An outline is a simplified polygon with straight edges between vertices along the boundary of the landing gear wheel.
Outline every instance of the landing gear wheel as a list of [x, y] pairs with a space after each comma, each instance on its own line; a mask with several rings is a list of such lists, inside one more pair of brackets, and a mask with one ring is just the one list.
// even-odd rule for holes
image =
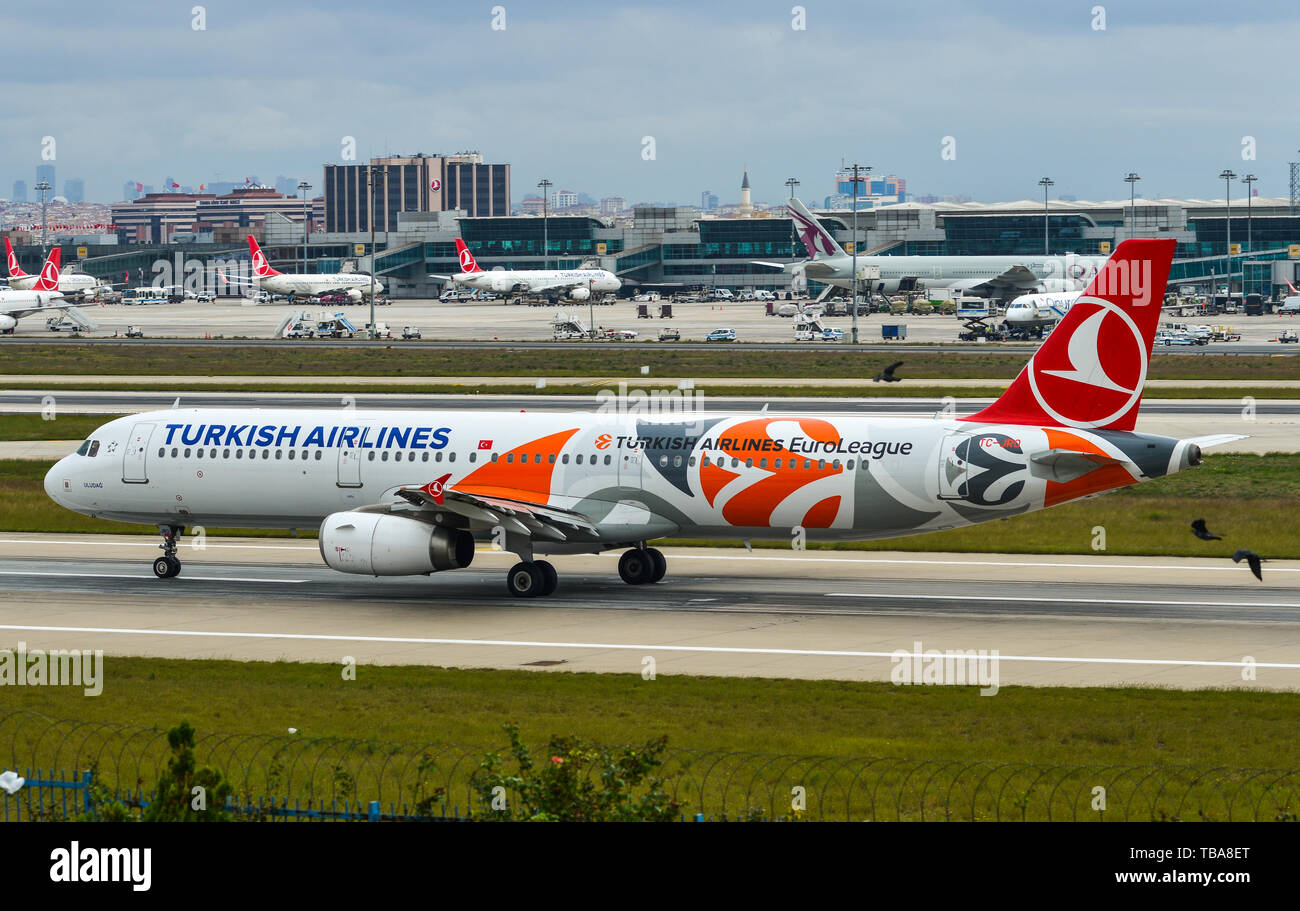
[[172, 578], [180, 574], [181, 566], [180, 560], [172, 556], [160, 556], [153, 562], [153, 570], [157, 578]]
[[625, 552], [620, 559], [618, 568], [620, 576], [626, 583], [634, 585], [650, 583], [654, 577], [655, 563], [646, 550], [638, 548]]
[[553, 565], [546, 561], [536, 561], [534, 564], [543, 574], [544, 583], [538, 596], [548, 596], [554, 593], [558, 584], [558, 575]]
[[666, 573], [667, 566], [665, 557], [658, 549], [652, 548], [648, 548], [644, 551], [649, 557], [652, 563], [653, 571], [649, 583], [656, 583], [662, 580]]
[[545, 588], [545, 573], [533, 562], [519, 562], [507, 573], [507, 588], [512, 596], [524, 598], [539, 596]]

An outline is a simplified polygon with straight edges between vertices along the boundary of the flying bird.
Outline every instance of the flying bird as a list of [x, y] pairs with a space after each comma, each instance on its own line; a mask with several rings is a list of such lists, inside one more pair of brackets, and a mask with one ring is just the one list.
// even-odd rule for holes
[[1195, 536], [1200, 539], [1205, 540], [1222, 540], [1221, 536], [1216, 535], [1210, 532], [1206, 526], [1206, 521], [1202, 518], [1198, 518], [1191, 523], [1191, 527]]
[[893, 371], [902, 366], [904, 362], [900, 361], [888, 366], [879, 374], [873, 379], [873, 382], [898, 382], [902, 379], [895, 376]]
[[1238, 563], [1245, 559], [1256, 578], [1262, 581], [1261, 564], [1264, 560], [1259, 555], [1247, 549], [1239, 549], [1232, 556], [1233, 561]]

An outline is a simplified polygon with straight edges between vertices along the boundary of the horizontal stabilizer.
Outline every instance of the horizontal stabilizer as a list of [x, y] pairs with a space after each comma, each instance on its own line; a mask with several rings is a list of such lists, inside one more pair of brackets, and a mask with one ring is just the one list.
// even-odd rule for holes
[[1030, 456], [1030, 471], [1033, 476], [1060, 483], [1067, 483], [1106, 465], [1125, 465], [1124, 461], [1099, 454], [1066, 449], [1052, 449]]
[[1216, 434], [1190, 438], [1186, 442], [1197, 445], [1203, 449], [1225, 444], [1248, 438], [1248, 435], [1238, 434]]

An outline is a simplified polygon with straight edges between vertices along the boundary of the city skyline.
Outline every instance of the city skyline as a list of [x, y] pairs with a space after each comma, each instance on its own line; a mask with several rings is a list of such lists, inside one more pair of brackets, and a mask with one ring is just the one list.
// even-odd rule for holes
[[[149, 70], [102, 83], [46, 73], [39, 44], [18, 41], [9, 51], [0, 187], [32, 179], [54, 139], [57, 171], [85, 179], [87, 198], [112, 202], [125, 180], [174, 173], [181, 184], [244, 179], [235, 167], [320, 181], [323, 165], [378, 156], [475, 148], [515, 169], [516, 200], [541, 177], [601, 197], [691, 200], [705, 187], [734, 202], [740, 168], [748, 163], [755, 201], [774, 203], [787, 196], [784, 180], [795, 175], [806, 193], [847, 160], [906, 176], [917, 194], [964, 195], [984, 201], [1032, 198], [1039, 177], [1051, 175], [1058, 195], [1090, 199], [1125, 198], [1124, 173], [1140, 172], [1146, 193], [1211, 198], [1222, 192], [1219, 170], [1250, 168], [1262, 196], [1285, 195], [1298, 140], [1265, 93], [1241, 92], [1210, 67], [1187, 66], [1189, 60], [1220, 57], [1226, 47], [1256, 47], [1265, 80], [1300, 38], [1300, 10], [1258, 3], [1154, 2], [1135, 8], [1113, 4], [1099, 23], [1089, 7], [1047, 8], [1028, 2], [988, 3], [976, 11], [953, 0], [871, 11], [872, 54], [862, 54], [858, 30], [843, 27], [859, 10], [846, 2], [809, 6], [800, 29], [786, 6], [764, 11], [742, 3], [623, 5], [570, 2], [539, 11], [505, 6], [499, 30], [487, 8], [441, 10], [435, 28], [419, 3], [393, 2], [382, 17], [358, 17], [354, 6], [336, 2], [268, 8], [241, 0], [208, 11], [199, 30], [188, 8], [162, 16], [147, 2], [110, 8], [74, 0], [59, 31], [64, 41], [149, 48]], [[303, 67], [312, 54], [347, 43], [359, 67]], [[13, 33], [36, 33], [46, 27], [35, 7], [7, 13]], [[179, 104], [150, 106], [162, 72]], [[580, 33], [583, 55], [555, 55]], [[283, 53], [282, 36], [288, 33], [307, 55]], [[407, 25], [411, 42], [394, 41], [394, 23]], [[627, 53], [631, 35], [639, 47], [657, 47], [655, 54]], [[430, 59], [425, 39], [437, 36], [439, 53]], [[980, 48], [1007, 49], [992, 62]]]

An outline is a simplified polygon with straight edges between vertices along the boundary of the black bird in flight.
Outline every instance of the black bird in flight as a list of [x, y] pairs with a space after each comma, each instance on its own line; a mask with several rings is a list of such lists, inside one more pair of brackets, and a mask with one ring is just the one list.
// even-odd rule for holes
[[902, 366], [904, 362], [900, 361], [888, 366], [879, 374], [873, 379], [873, 382], [898, 382], [902, 379], [895, 376], [893, 371]]
[[1191, 527], [1195, 536], [1200, 539], [1205, 540], [1222, 540], [1221, 536], [1216, 535], [1208, 531], [1206, 525], [1206, 521], [1202, 518], [1198, 518], [1191, 523]]
[[1256, 578], [1262, 581], [1261, 565], [1263, 558], [1248, 549], [1239, 549], [1233, 554], [1232, 558], [1234, 562], [1240, 562], [1245, 559]]

